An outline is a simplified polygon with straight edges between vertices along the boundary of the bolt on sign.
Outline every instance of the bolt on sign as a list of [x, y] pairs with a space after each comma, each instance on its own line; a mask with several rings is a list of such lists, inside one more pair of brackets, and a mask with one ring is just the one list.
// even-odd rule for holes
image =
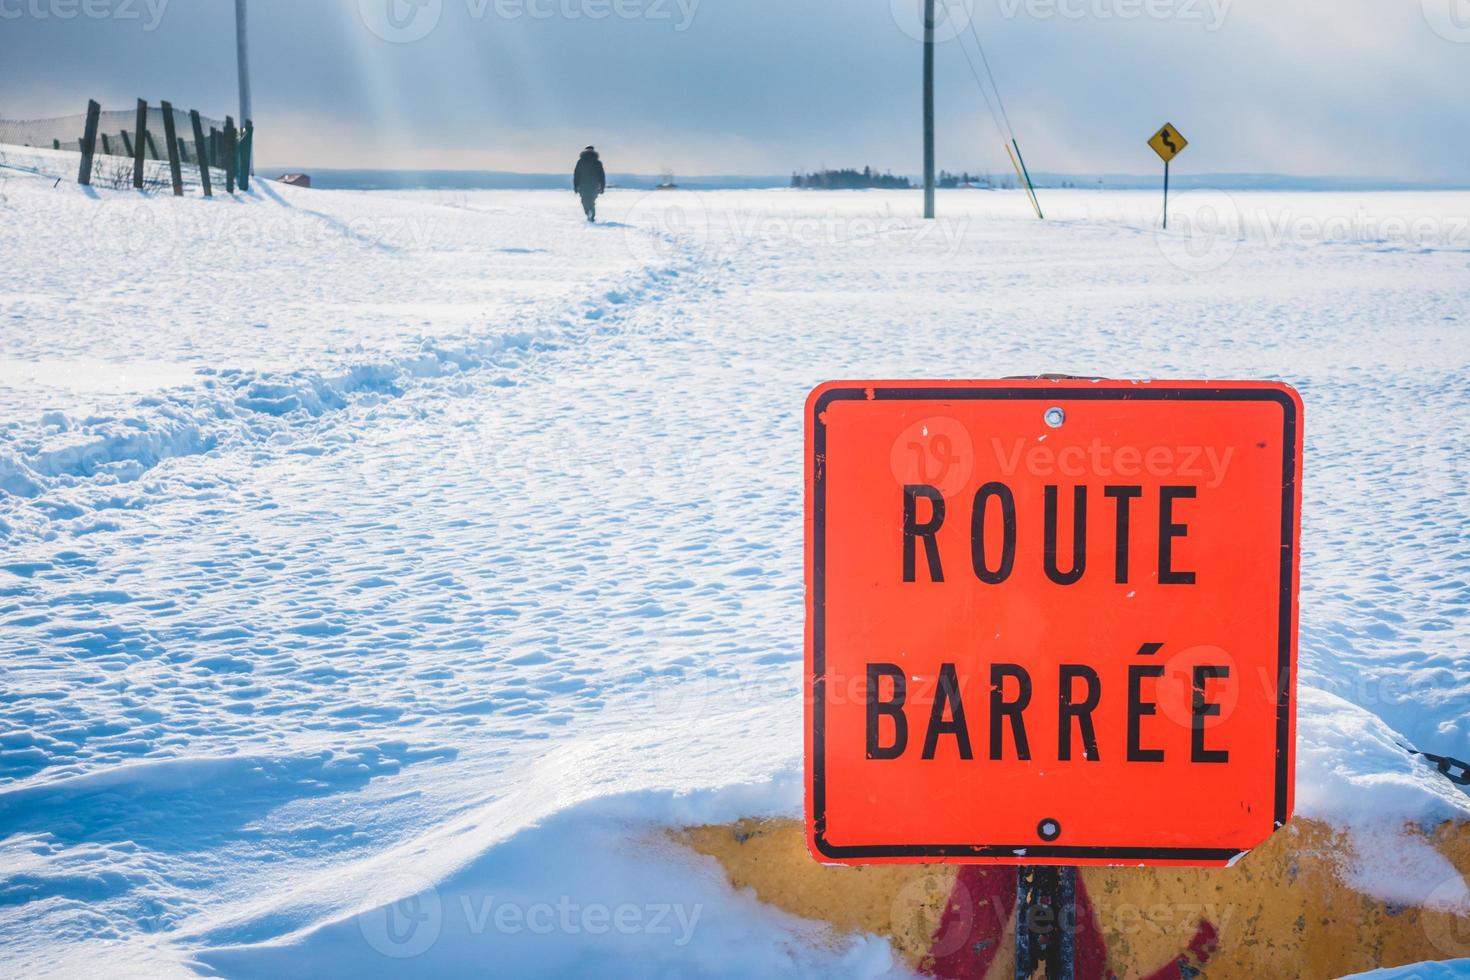
[[1271, 382], [832, 381], [810, 394], [806, 420], [806, 806], [809, 847], [818, 861], [849, 864], [902, 862], [1195, 865], [1228, 865], [1286, 823], [1293, 809], [1298, 562], [1303, 403], [1292, 388]]
[[1170, 161], [1187, 147], [1188, 142], [1172, 124], [1166, 122], [1161, 129], [1150, 138], [1148, 142], [1160, 158], [1166, 163]]

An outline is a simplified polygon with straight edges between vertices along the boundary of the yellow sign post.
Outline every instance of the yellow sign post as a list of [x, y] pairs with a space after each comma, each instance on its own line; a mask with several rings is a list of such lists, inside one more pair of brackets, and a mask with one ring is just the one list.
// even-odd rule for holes
[[1164, 162], [1164, 198], [1163, 227], [1167, 229], [1167, 207], [1170, 161], [1187, 147], [1188, 142], [1172, 124], [1166, 122], [1149, 140], [1149, 144]]

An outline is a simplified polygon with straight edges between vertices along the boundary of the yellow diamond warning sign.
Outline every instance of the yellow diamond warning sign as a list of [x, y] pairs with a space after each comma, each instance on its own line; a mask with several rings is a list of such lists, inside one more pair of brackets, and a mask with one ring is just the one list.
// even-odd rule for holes
[[1161, 129], [1149, 139], [1148, 143], [1164, 162], [1169, 162], [1187, 147], [1188, 142], [1171, 123], [1165, 123]]

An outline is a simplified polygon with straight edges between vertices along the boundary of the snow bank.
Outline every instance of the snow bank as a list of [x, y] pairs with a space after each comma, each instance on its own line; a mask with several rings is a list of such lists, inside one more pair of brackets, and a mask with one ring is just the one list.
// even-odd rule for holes
[[[815, 382], [841, 376], [1001, 376], [1052, 371], [1131, 377], [1279, 377], [1307, 399], [1298, 809], [1353, 833], [1355, 882], [1389, 899], [1463, 903], [1439, 859], [1401, 830], [1465, 813], [1465, 796], [1402, 746], [1470, 758], [1470, 584], [1466, 584], [1470, 414], [1445, 409], [1470, 399], [1463, 317], [1470, 194], [1235, 195], [1245, 220], [1215, 235], [1182, 220], [1155, 234], [1155, 195], [1049, 191], [1043, 224], [1019, 194], [941, 194], [941, 222], [916, 221], [913, 195], [734, 192], [609, 195], [606, 225], [587, 227], [571, 193], [373, 194], [273, 187], [231, 202], [81, 191], [18, 175], [0, 185], [0, 342], [0, 646], [0, 942], [16, 972], [178, 973], [186, 963], [230, 975], [480, 969], [592, 972], [594, 957], [616, 950], [619, 972], [880, 973], [893, 964], [883, 942], [825, 935], [731, 892], [708, 863], [664, 847], [661, 828], [759, 814], [798, 816], [801, 739], [801, 402]], [[432, 898], [439, 908], [434, 940], [416, 959], [384, 954], [369, 937], [415, 939]], [[683, 906], [687, 930], [651, 931], [648, 905]]]
[[1470, 977], [1470, 960], [1461, 959], [1452, 961], [1423, 963], [1371, 971], [1353, 975], [1343, 980], [1458, 980], [1465, 977]]
[[607, 976], [653, 977], [676, 974], [721, 977], [832, 975], [863, 977], [905, 975], [885, 939], [834, 935], [824, 927], [786, 915], [730, 888], [716, 862], [684, 850], [662, 836], [661, 827], [725, 821], [764, 810], [785, 810], [796, 776], [782, 783], [690, 794], [642, 793], [604, 799], [566, 810], [484, 853], [467, 867], [442, 881], [413, 874], [378, 882], [362, 912], [278, 943], [212, 950], [199, 956], [201, 963], [232, 977], [275, 977], [285, 970], [335, 978], [378, 974], [424, 977], [477, 973], [490, 966], [504, 975]]

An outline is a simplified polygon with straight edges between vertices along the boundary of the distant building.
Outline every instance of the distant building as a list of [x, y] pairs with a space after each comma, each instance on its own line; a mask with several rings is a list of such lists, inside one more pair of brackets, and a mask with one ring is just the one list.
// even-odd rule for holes
[[968, 172], [956, 174], [941, 170], [938, 175], [937, 186], [941, 188], [972, 189], [994, 189], [996, 185], [990, 174], [983, 174], [972, 175]]
[[286, 174], [278, 178], [278, 182], [294, 186], [309, 188], [313, 185], [309, 175], [296, 173], [298, 174]]

